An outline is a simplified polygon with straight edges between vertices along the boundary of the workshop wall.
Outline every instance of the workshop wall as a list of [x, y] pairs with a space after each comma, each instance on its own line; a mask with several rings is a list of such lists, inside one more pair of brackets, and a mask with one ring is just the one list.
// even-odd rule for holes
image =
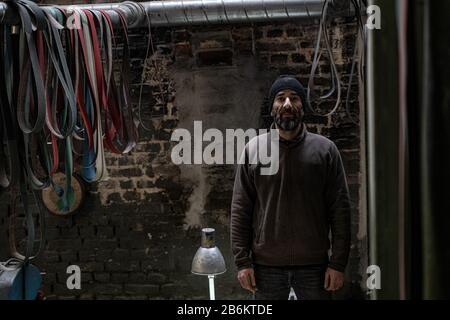
[[[143, 121], [148, 130], [140, 126], [140, 143], [129, 155], [108, 154], [107, 161], [110, 177], [108, 181], [90, 185], [85, 204], [81, 211], [70, 217], [55, 217], [47, 213], [46, 247], [37, 264], [44, 272], [44, 292], [49, 299], [129, 299], [188, 298], [206, 299], [208, 294], [207, 278], [189, 274], [191, 261], [200, 243], [200, 229], [207, 226], [216, 228], [217, 243], [225, 258], [228, 271], [216, 279], [216, 297], [223, 299], [246, 298], [247, 294], [239, 287], [230, 250], [229, 231], [229, 212], [234, 176], [234, 165], [215, 165], [175, 166], [170, 159], [171, 134], [175, 128], [192, 129], [194, 119], [203, 121], [203, 130], [214, 127], [221, 130], [240, 128], [244, 129], [266, 127], [269, 120], [266, 110], [267, 91], [278, 74], [293, 73], [306, 85], [310, 70], [318, 28], [317, 21], [309, 20], [302, 23], [290, 23], [153, 29], [153, 39], [156, 53], [144, 63], [148, 37], [146, 28], [130, 30], [132, 78], [131, 94], [137, 115], [141, 75], [145, 63], [145, 73], [141, 108]], [[345, 99], [336, 115], [327, 117], [308, 115], [305, 120], [310, 131], [327, 136], [337, 144], [343, 158], [351, 193], [352, 207], [352, 248], [345, 289], [335, 296], [343, 298], [362, 298], [362, 285], [367, 258], [365, 220], [360, 197], [362, 177], [360, 127], [352, 122], [345, 113]], [[330, 31], [333, 50], [343, 86], [343, 98], [346, 96], [357, 25], [349, 19], [338, 19]], [[80, 266], [82, 273], [82, 290], [68, 290], [66, 286], [66, 268], [73, 264]], [[317, 88], [324, 92], [329, 88], [330, 68], [324, 56], [316, 81]], [[0, 247], [2, 259], [7, 256], [7, 218], [3, 214], [0, 223]], [[351, 110], [359, 115], [358, 82], [355, 76], [350, 99]], [[335, 102], [334, 98], [314, 106], [321, 113], [331, 110]], [[1, 197], [1, 213], [5, 212], [9, 198], [7, 194]], [[54, 1], [62, 5], [73, 1]]]

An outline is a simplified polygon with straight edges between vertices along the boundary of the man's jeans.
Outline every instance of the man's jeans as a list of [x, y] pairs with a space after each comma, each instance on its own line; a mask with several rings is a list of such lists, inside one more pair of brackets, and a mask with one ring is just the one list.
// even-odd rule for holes
[[287, 300], [292, 286], [298, 300], [330, 300], [330, 293], [324, 289], [324, 278], [327, 265], [318, 265], [295, 267], [271, 267], [259, 265], [254, 265], [255, 277], [257, 290], [253, 297], [256, 300]]

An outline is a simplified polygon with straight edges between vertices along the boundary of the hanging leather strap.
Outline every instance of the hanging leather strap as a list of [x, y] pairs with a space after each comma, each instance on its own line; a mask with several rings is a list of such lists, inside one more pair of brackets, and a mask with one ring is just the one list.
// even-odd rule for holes
[[[22, 94], [18, 96], [17, 107], [17, 119], [21, 130], [25, 133], [30, 133], [39, 132], [43, 128], [45, 120], [45, 91], [43, 79], [39, 66], [38, 58], [35, 43], [35, 39], [34, 30], [43, 30], [45, 26], [45, 17], [42, 9], [33, 2], [24, 0], [7, 1], [8, 3], [17, 9], [21, 20], [21, 29], [22, 35], [26, 41], [26, 45], [27, 52], [22, 52], [23, 58], [19, 88], [19, 90]], [[29, 122], [33, 111], [29, 103], [33, 104], [36, 103], [36, 108], [35, 112], [36, 116], [34, 123]]]
[[[21, 259], [24, 263], [36, 256], [35, 245], [35, 225], [32, 210], [29, 204], [29, 196], [30, 192], [28, 185], [35, 187], [45, 186], [46, 181], [40, 181], [34, 174], [31, 164], [31, 157], [30, 146], [34, 140], [31, 135], [41, 136], [45, 121], [45, 91], [42, 71], [35, 42], [36, 36], [44, 27], [45, 18], [38, 6], [29, 1], [21, 1], [10, 2], [18, 10], [21, 21], [21, 27], [18, 33], [13, 34], [11, 26], [4, 26], [2, 30], [2, 47], [0, 66], [2, 87], [0, 97], [2, 112], [3, 134], [7, 139], [10, 160], [11, 178], [9, 182], [9, 188], [11, 199], [10, 210], [10, 224], [9, 233], [11, 254], [15, 257]], [[15, 222], [18, 205], [18, 198], [22, 204], [25, 215], [25, 224], [27, 231], [26, 246], [24, 254], [20, 254], [17, 249], [15, 235]], [[41, 220], [41, 228], [43, 225], [43, 216], [40, 210], [37, 211]], [[43, 231], [40, 227], [41, 234], [40, 241], [42, 245]]]
[[[134, 123], [132, 110], [129, 101], [129, 79], [130, 75], [129, 54], [129, 44], [127, 24], [125, 16], [121, 10], [117, 9], [115, 11], [119, 18], [122, 34], [123, 49], [122, 50], [122, 62], [120, 70], [120, 83], [118, 89], [113, 78], [110, 79], [109, 87], [112, 88], [109, 98], [112, 121], [114, 125], [114, 129], [107, 131], [109, 144], [113, 144], [110, 148], [113, 152], [125, 154], [129, 152], [135, 147], [138, 138], [137, 129]], [[113, 31], [111, 19], [105, 11], [101, 11], [110, 29]], [[112, 39], [114, 39], [114, 33], [112, 33]]]
[[[1, 140], [0, 151], [0, 187], [5, 189], [15, 187], [18, 183], [20, 175], [20, 160], [18, 152], [18, 131], [16, 124], [13, 107], [14, 103], [14, 96], [12, 90], [11, 84], [14, 80], [12, 71], [14, 67], [10, 51], [12, 44], [10, 32], [11, 27], [7, 26], [0, 26], [0, 60], [0, 94], [0, 136]], [[9, 60], [9, 64], [4, 62]]]
[[[13, 63], [2, 63], [0, 70], [1, 107], [0, 136], [6, 143], [0, 149], [0, 187], [5, 188], [15, 186], [17, 197], [25, 199], [25, 193], [51, 186], [60, 197], [61, 208], [68, 208], [72, 200], [71, 179], [74, 168], [74, 155], [82, 157], [82, 177], [90, 182], [108, 179], [105, 155], [105, 148], [115, 153], [129, 153], [137, 143], [137, 133], [129, 98], [129, 80], [130, 72], [127, 21], [122, 10], [113, 10], [119, 21], [119, 31], [116, 35], [110, 15], [111, 11], [74, 8], [73, 17], [79, 28], [71, 29], [64, 28], [70, 14], [58, 7], [42, 9], [31, 0], [9, 0], [8, 4], [16, 9], [20, 18], [19, 35], [11, 35], [11, 27], [5, 26], [2, 30], [3, 58]], [[123, 44], [121, 62], [115, 69], [114, 62], [118, 47], [115, 41], [117, 35], [121, 36]], [[66, 178], [66, 186], [58, 186], [52, 179], [53, 173], [64, 170]], [[6, 157], [10, 160], [8, 165], [3, 164]]]
[[47, 30], [44, 31], [44, 35], [46, 42], [49, 55], [53, 64], [53, 68], [56, 73], [53, 90], [54, 89], [55, 96], [58, 92], [59, 94], [58, 85], [61, 84], [64, 95], [64, 117], [67, 122], [63, 125], [63, 129], [60, 129], [56, 123], [56, 109], [58, 101], [57, 96], [54, 97], [51, 110], [47, 107], [47, 125], [53, 135], [61, 139], [64, 139], [72, 134], [77, 120], [77, 111], [75, 95], [72, 81], [65, 55], [61, 41], [61, 36], [58, 30], [62, 30], [64, 27], [46, 10], [47, 24]]
[[[85, 101], [86, 105], [89, 110], [88, 114], [93, 118], [95, 123], [94, 138], [95, 160], [95, 176], [88, 177], [87, 174], [92, 174], [91, 167], [83, 169], [83, 178], [89, 182], [104, 180], [108, 178], [103, 142], [103, 130], [101, 120], [101, 112], [100, 101], [96, 71], [94, 60], [94, 48], [92, 40], [91, 31], [89, 27], [89, 23], [84, 10], [79, 9], [75, 9], [75, 12], [79, 15], [81, 23], [81, 27], [78, 31], [85, 64], [85, 73], [89, 86], [85, 91]], [[90, 150], [83, 159], [84, 165], [89, 165], [94, 154]]]
[[[61, 140], [60, 143], [64, 152], [64, 169], [66, 180], [65, 187], [58, 186], [52, 180], [51, 184], [56, 194], [59, 196], [58, 205], [61, 212], [68, 212], [74, 201], [74, 193], [71, 182], [73, 170], [72, 134], [74, 130], [77, 118], [77, 110], [75, 94], [71, 77], [66, 59], [66, 55], [63, 49], [61, 38], [63, 31], [64, 16], [59, 10], [53, 10], [52, 13], [46, 11], [48, 31], [44, 33], [47, 45], [47, 50], [52, 62], [53, 69], [56, 73], [51, 73], [54, 77], [53, 82], [53, 92], [56, 93], [64, 92], [65, 95], [53, 96], [51, 112], [47, 112], [47, 120], [50, 119], [50, 113], [53, 117], [53, 121], [49, 120], [47, 123], [52, 135], [52, 140], [55, 140], [55, 136]], [[63, 104], [62, 117], [65, 121], [61, 130], [52, 124], [56, 124], [56, 106]], [[56, 18], [51, 15], [54, 14]]]

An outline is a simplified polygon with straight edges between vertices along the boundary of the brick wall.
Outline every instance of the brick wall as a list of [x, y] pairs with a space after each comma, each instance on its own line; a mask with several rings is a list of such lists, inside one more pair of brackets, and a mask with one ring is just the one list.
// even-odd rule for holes
[[[171, 134], [176, 127], [190, 128], [194, 120], [202, 120], [205, 127], [236, 128], [265, 127], [268, 122], [265, 101], [270, 84], [277, 75], [283, 73], [294, 73], [306, 84], [314, 51], [313, 47], [318, 29], [317, 24], [308, 21], [303, 23], [280, 23], [269, 25], [262, 24], [236, 26], [176, 28], [158, 28], [152, 32], [157, 53], [146, 65], [146, 75], [142, 101], [143, 121], [150, 130], [139, 129], [140, 143], [129, 155], [107, 155], [107, 163], [111, 178], [107, 181], [90, 185], [85, 204], [80, 212], [69, 218], [54, 217], [48, 214], [45, 251], [37, 263], [46, 273], [44, 277], [45, 292], [50, 299], [107, 299], [208, 298], [207, 279], [190, 274], [190, 263], [200, 243], [200, 227], [210, 226], [217, 229], [217, 243], [224, 255], [228, 269], [227, 273], [217, 277], [217, 298], [246, 298], [246, 293], [238, 286], [229, 245], [229, 210], [235, 168], [231, 165], [213, 166], [175, 166], [170, 160]], [[335, 115], [327, 117], [308, 115], [306, 119], [309, 130], [330, 137], [340, 149], [347, 173], [352, 199], [352, 245], [350, 262], [347, 272], [348, 282], [338, 297], [361, 297], [360, 283], [363, 278], [362, 270], [367, 258], [365, 230], [360, 230], [362, 214], [360, 210], [360, 128], [349, 120], [342, 107]], [[338, 19], [330, 30], [334, 53], [344, 86], [343, 94], [345, 98], [356, 27], [354, 23], [345, 19]], [[148, 36], [146, 28], [130, 30], [132, 78], [131, 94], [133, 105], [137, 105], [140, 82]], [[66, 267], [72, 264], [79, 265], [82, 271], [82, 290], [68, 290], [66, 286]], [[316, 85], [324, 92], [329, 86], [330, 68], [325, 59], [320, 66]], [[350, 97], [352, 110], [358, 112], [358, 89], [356, 84]], [[333, 107], [334, 99], [317, 104], [318, 111], [324, 112]], [[1, 257], [6, 255], [6, 237], [0, 240]], [[6, 207], [7, 195], [1, 197], [3, 213]], [[1, 228], [6, 229], [7, 219], [1, 217]]]

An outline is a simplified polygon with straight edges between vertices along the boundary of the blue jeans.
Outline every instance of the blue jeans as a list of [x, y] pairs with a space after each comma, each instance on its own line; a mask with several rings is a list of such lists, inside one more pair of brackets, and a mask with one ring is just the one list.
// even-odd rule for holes
[[287, 300], [292, 286], [298, 300], [330, 300], [330, 293], [324, 289], [324, 278], [327, 265], [317, 265], [294, 267], [271, 267], [259, 265], [254, 265], [255, 278], [257, 290], [253, 297], [254, 300]]

